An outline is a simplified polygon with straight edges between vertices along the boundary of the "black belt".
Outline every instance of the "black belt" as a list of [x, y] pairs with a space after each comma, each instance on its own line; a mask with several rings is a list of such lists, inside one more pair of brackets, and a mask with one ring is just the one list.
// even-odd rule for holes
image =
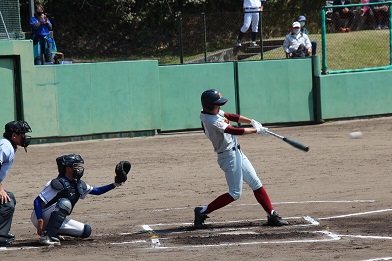
[[[237, 149], [240, 150], [240, 145], [238, 144], [237, 146], [234, 146], [234, 147], [233, 146], [231, 150], [235, 151]], [[222, 151], [222, 152], [218, 152], [217, 154], [221, 154], [222, 153], [225, 152], [225, 151]], [[226, 150], [226, 151], [228, 151]]]

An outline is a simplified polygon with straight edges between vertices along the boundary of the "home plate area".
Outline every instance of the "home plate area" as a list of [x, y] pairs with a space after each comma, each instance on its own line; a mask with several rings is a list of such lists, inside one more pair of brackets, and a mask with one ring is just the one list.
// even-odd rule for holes
[[327, 230], [321, 228], [319, 222], [310, 217], [290, 217], [285, 219], [290, 222], [290, 226], [276, 227], [263, 226], [266, 220], [251, 220], [220, 222], [206, 222], [206, 228], [197, 230], [193, 228], [191, 223], [175, 224], [166, 224], [144, 225], [145, 232], [151, 236], [150, 243], [151, 247], [168, 248], [205, 247], [212, 247], [232, 245], [251, 244], [275, 244], [295, 242], [303, 242], [330, 241], [339, 239], [340, 238]]
[[271, 227], [262, 225], [267, 221], [262, 219], [252, 220], [218, 222], [206, 222], [206, 229], [194, 229], [191, 223], [161, 224], [143, 225], [144, 230], [138, 233], [146, 235], [151, 238], [145, 240], [149, 247], [158, 248], [191, 248], [214, 247], [233, 245], [251, 245], [274, 244], [307, 243], [338, 241], [342, 238], [391, 241], [392, 239], [392, 231], [388, 224], [392, 222], [391, 209], [381, 209], [364, 212], [355, 212], [342, 215], [318, 218], [314, 218], [309, 216], [297, 217], [287, 217], [285, 218], [291, 225], [280, 227]]

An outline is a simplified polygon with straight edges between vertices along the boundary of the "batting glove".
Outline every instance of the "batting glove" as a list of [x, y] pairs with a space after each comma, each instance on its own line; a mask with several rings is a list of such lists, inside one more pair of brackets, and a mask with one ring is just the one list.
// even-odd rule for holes
[[268, 128], [262, 126], [262, 124], [259, 124], [258, 128], [255, 129], [257, 129], [257, 133], [260, 134], [269, 134], [267, 133], [268, 129]]
[[261, 127], [261, 123], [258, 122], [253, 119], [252, 119], [250, 123], [251, 124], [253, 128], [258, 129], [256, 128], [260, 125]]

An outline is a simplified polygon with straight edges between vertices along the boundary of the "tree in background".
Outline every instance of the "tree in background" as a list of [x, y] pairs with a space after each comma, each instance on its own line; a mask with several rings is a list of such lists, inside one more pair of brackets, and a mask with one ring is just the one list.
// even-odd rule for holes
[[[57, 47], [69, 56], [84, 56], [101, 55], [105, 56], [125, 55], [131, 52], [137, 53], [152, 54], [163, 52], [177, 52], [178, 41], [177, 20], [177, 13], [188, 14], [235, 12], [241, 12], [242, 0], [156, 0], [152, 1], [136, 0], [37, 0], [45, 6], [53, 25]], [[315, 10], [325, 5], [325, 1], [315, 0], [285, 0], [267, 0], [266, 12], [280, 10]], [[29, 0], [20, 0], [22, 27], [23, 31], [31, 31], [28, 24], [29, 16]], [[288, 22], [285, 17], [276, 22], [276, 28], [286, 26]]]

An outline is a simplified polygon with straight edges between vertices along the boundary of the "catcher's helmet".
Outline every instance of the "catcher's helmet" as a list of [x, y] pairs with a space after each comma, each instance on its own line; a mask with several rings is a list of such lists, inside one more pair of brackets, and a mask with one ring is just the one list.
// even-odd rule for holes
[[221, 106], [225, 104], [228, 100], [227, 99], [222, 97], [222, 95], [218, 90], [214, 89], [210, 89], [205, 91], [204, 91], [201, 96], [201, 99], [202, 107], [210, 111], [214, 109], [214, 105], [218, 105]]
[[83, 176], [84, 170], [83, 166], [84, 162], [83, 158], [78, 154], [67, 154], [69, 155], [64, 155], [57, 158], [56, 160], [58, 168], [59, 174], [60, 175], [64, 175], [65, 173], [65, 168], [68, 167], [72, 167], [74, 170], [74, 178], [78, 180]]
[[306, 21], [306, 17], [302, 15], [298, 17], [297, 20], [298, 22], [305, 21]]

